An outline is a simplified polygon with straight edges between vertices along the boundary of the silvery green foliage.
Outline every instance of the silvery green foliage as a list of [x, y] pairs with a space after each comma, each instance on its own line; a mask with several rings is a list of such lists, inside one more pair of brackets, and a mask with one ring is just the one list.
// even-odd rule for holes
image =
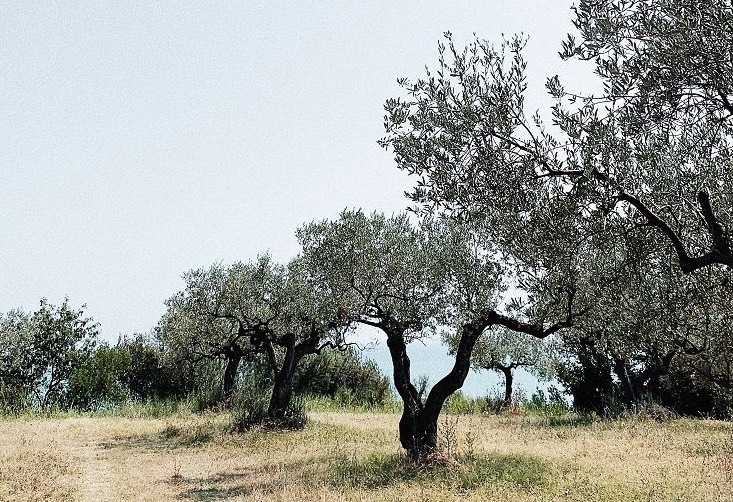
[[730, 388], [731, 335], [730, 324], [731, 310], [730, 283], [732, 270], [719, 266], [712, 266], [693, 274], [684, 274], [678, 265], [674, 251], [658, 243], [652, 234], [636, 235], [632, 238], [620, 236], [589, 240], [595, 244], [587, 250], [586, 267], [578, 268], [577, 275], [580, 284], [575, 301], [579, 312], [574, 327], [562, 334], [564, 345], [561, 349], [563, 364], [576, 365], [578, 351], [591, 350], [605, 359], [628, 404], [644, 399], [655, 398], [660, 389], [660, 380], [672, 370], [693, 373], [724, 388]]
[[3, 408], [16, 407], [24, 407], [30, 404], [35, 381], [32, 369], [34, 356], [33, 343], [34, 336], [31, 327], [30, 316], [21, 310], [13, 310], [5, 314], [0, 314], [0, 399]]
[[486, 311], [498, 309], [502, 295], [506, 290], [509, 271], [505, 264], [501, 254], [491, 241], [489, 236], [479, 226], [471, 226], [442, 217], [422, 219], [417, 230], [423, 233], [431, 246], [429, 255], [434, 262], [433, 266], [443, 279], [443, 286], [440, 294], [443, 310], [439, 318], [441, 325], [461, 325], [482, 316]]
[[193, 270], [184, 274], [185, 289], [166, 301], [167, 310], [157, 328], [158, 336], [178, 355], [187, 359], [198, 360], [210, 358], [225, 358], [227, 348], [236, 346], [246, 351], [251, 349], [248, 333], [239, 328], [252, 328], [273, 316], [273, 305], [266, 300], [275, 297], [280, 281], [276, 272], [271, 266], [269, 256], [261, 256], [254, 262], [233, 264], [230, 268], [219, 265]]
[[[470, 225], [443, 217], [426, 218], [414, 224], [406, 214], [387, 216], [376, 213], [368, 215], [360, 211], [343, 211], [338, 220], [311, 223], [300, 228], [297, 234], [303, 248], [302, 257], [317, 281], [339, 298], [346, 314], [355, 321], [375, 323], [384, 318], [400, 319], [411, 324], [408, 339], [435, 333], [438, 326], [458, 326], [484, 317], [491, 311], [502, 311], [522, 321], [533, 322], [540, 326], [563, 318], [567, 310], [567, 288], [571, 285], [564, 253], [537, 260], [538, 251], [528, 252], [532, 245], [529, 239], [522, 243], [522, 254], [509, 255], [492, 242], [493, 232], [480, 225]], [[521, 288], [525, 299], [504, 305], [504, 297], [509, 285]]]
[[[728, 0], [699, 1], [683, 0], [621, 1], [581, 2], [576, 10], [575, 24], [582, 38], [578, 43], [571, 36], [563, 45], [563, 56], [593, 60], [604, 87], [602, 96], [585, 98], [582, 105], [571, 108], [573, 96], [564, 92], [554, 115], [565, 133], [577, 135], [582, 148], [572, 149], [578, 153], [569, 169], [586, 166], [600, 186], [624, 205], [636, 221], [655, 226], [672, 244], [685, 273], [717, 262], [732, 268], [729, 230], [733, 205], [733, 179], [729, 168], [731, 160], [731, 83], [733, 76], [733, 63], [731, 59], [733, 10]], [[595, 110], [596, 118], [590, 118], [590, 109]]]
[[569, 316], [569, 293], [574, 295], [577, 285], [577, 268], [580, 263], [577, 249], [570, 246], [553, 248], [553, 243], [541, 229], [531, 235], [526, 228], [519, 228], [507, 239], [502, 240], [497, 230], [478, 220], [468, 222], [443, 216], [437, 216], [424, 219], [420, 228], [436, 246], [435, 256], [439, 257], [445, 283], [443, 294], [446, 311], [441, 320], [443, 326], [460, 326], [486, 317], [492, 310], [510, 319], [533, 325], [541, 331], [541, 327], [551, 325]]
[[385, 128], [387, 134], [379, 143], [393, 150], [398, 167], [419, 178], [411, 197], [425, 209], [445, 208], [463, 215], [483, 213], [487, 207], [520, 215], [527, 208], [533, 206], [536, 196], [544, 196], [544, 183], [531, 184], [536, 167], [526, 153], [524, 142], [519, 143], [514, 139], [528, 123], [524, 115], [525, 65], [521, 52], [525, 41], [518, 37], [505, 42], [498, 51], [486, 42], [478, 40], [461, 50], [454, 45], [450, 34], [446, 33], [447, 44], [439, 43], [439, 61], [437, 70], [414, 82], [407, 79], [398, 80], [408, 97], [388, 100], [386, 104]]
[[283, 337], [292, 335], [296, 342], [315, 336], [315, 349], [325, 344], [338, 345], [343, 343], [347, 327], [337, 321], [339, 317], [337, 300], [303, 267], [303, 261], [297, 258], [285, 266], [276, 263], [266, 254], [251, 262], [237, 262], [229, 266], [217, 265], [184, 273], [186, 289], [165, 302], [168, 308], [158, 327], [159, 336], [175, 351], [184, 356], [194, 358], [226, 358], [226, 351], [236, 346], [242, 353], [266, 351], [281, 344]]
[[[628, 229], [641, 225], [659, 241], [672, 246], [682, 271], [686, 273], [717, 263], [733, 268], [729, 231], [733, 207], [733, 176], [730, 171], [733, 62], [731, 58], [733, 10], [728, 0], [602, 0], [580, 2], [574, 13], [578, 35], [570, 35], [563, 45], [562, 58], [574, 57], [593, 61], [604, 88], [597, 96], [584, 96], [573, 93], [556, 76], [548, 79], [547, 90], [558, 102], [547, 114], [554, 125], [547, 127], [538, 113], [528, 117], [524, 105], [525, 79], [521, 37], [505, 41], [499, 49], [477, 38], [464, 49], [455, 48], [449, 33], [441, 46], [437, 69], [418, 81], [399, 80], [407, 97], [387, 101], [383, 145], [393, 150], [398, 166], [419, 179], [410, 197], [424, 210], [447, 210], [455, 215], [488, 221], [506, 237], [529, 222], [540, 222], [552, 204], [558, 205], [553, 219], [562, 229], [571, 227], [563, 221], [572, 220], [581, 235], [619, 226]], [[553, 242], [562, 241], [563, 232], [553, 232]]]
[[317, 274], [310, 268], [307, 260], [299, 255], [288, 263], [286, 270], [286, 278], [281, 293], [283, 298], [280, 313], [274, 324], [275, 330], [286, 333], [291, 332], [304, 339], [314, 336], [320, 338], [314, 347], [319, 350], [321, 347], [342, 348], [348, 343], [348, 334], [353, 327], [344, 307], [345, 301], [342, 291], [332, 289], [328, 284], [321, 282]]
[[0, 393], [0, 399], [11, 399], [19, 406], [34, 405], [44, 407], [65, 404], [68, 379], [89, 355], [93, 348], [98, 334], [98, 325], [90, 318], [84, 318], [83, 307], [77, 311], [70, 307], [67, 298], [61, 305], [55, 306], [42, 299], [38, 310], [30, 314], [17, 310], [0, 317]]
[[376, 213], [367, 215], [360, 211], [343, 211], [338, 220], [309, 223], [300, 228], [297, 234], [302, 247], [302, 258], [316, 280], [341, 300], [344, 316], [354, 320], [375, 321], [386, 316], [410, 321], [410, 336], [420, 336], [433, 330], [442, 311], [444, 278], [437, 255], [436, 243], [415, 228], [407, 215], [386, 216]]

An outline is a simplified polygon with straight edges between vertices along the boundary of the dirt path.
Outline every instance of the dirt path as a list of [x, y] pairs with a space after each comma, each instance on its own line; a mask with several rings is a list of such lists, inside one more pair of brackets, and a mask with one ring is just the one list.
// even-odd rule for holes
[[165, 480], [169, 453], [164, 449], [153, 450], [146, 443], [145, 438], [156, 438], [163, 424], [156, 420], [144, 420], [104, 418], [75, 418], [65, 420], [63, 434], [59, 439], [60, 445], [69, 461], [72, 475], [70, 480], [75, 486], [75, 500], [83, 502], [112, 502], [124, 500], [169, 500], [175, 497]]
[[0, 424], [0, 501], [41, 501], [54, 500], [90, 502], [107, 502], [127, 500], [174, 500], [176, 494], [169, 482], [173, 457], [170, 451], [153, 443], [163, 426], [162, 421], [118, 418], [68, 418], [60, 419], [8, 421]]
[[115, 494], [113, 487], [116, 477], [116, 468], [110, 464], [106, 452], [99, 446], [99, 442], [94, 440], [81, 444], [77, 443], [72, 445], [76, 461], [80, 469], [79, 484], [80, 501], [87, 501], [112, 502], [120, 499]]

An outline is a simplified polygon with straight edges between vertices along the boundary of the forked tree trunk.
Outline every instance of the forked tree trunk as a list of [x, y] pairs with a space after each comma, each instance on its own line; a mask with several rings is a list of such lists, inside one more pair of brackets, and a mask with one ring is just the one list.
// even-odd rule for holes
[[405, 329], [395, 328], [390, 330], [388, 326], [381, 326], [387, 334], [387, 343], [393, 363], [395, 387], [403, 402], [403, 412], [399, 424], [399, 441], [411, 460], [417, 461], [436, 451], [438, 444], [438, 418], [446, 399], [457, 390], [461, 388], [469, 372], [471, 354], [477, 339], [487, 326], [485, 323], [471, 323], [463, 326], [453, 369], [433, 387], [424, 403], [420, 399], [418, 393], [410, 379], [410, 362], [406, 349], [404, 338]]
[[411, 460], [417, 461], [427, 456], [436, 451], [438, 440], [438, 416], [432, 416], [423, 407], [416, 411], [404, 409], [399, 424], [399, 430], [400, 442], [402, 446]]
[[464, 324], [461, 328], [459, 343], [455, 353], [454, 366], [448, 374], [434, 385], [423, 404], [410, 378], [410, 361], [407, 355], [404, 337], [411, 325], [388, 317], [377, 323], [364, 322], [385, 332], [394, 370], [394, 383], [397, 391], [403, 402], [403, 412], [399, 426], [400, 441], [410, 459], [418, 460], [435, 451], [437, 447], [437, 422], [442, 407], [449, 396], [461, 388], [469, 372], [472, 353], [476, 342], [481, 334], [491, 325], [498, 324], [511, 330], [528, 334], [540, 338], [546, 337], [560, 329], [572, 326], [572, 301], [574, 290], [568, 288], [568, 312], [566, 321], [559, 322], [546, 329], [541, 326], [531, 325], [505, 316], [494, 311], [486, 311], [471, 322]]
[[637, 404], [638, 393], [628, 369], [627, 364], [625, 359], [612, 354], [613, 370], [621, 384], [622, 392], [622, 398], [623, 404], [628, 406]]
[[273, 389], [268, 409], [268, 417], [275, 422], [280, 422], [285, 419], [292, 400], [293, 388], [293, 382], [296, 369], [301, 359], [307, 354], [315, 352], [317, 338], [315, 341], [310, 339], [304, 341], [296, 345], [296, 339], [294, 335], [288, 334], [282, 338], [280, 345], [285, 348], [285, 354], [281, 366], [278, 368], [273, 352], [267, 354], [274, 374], [274, 382]]

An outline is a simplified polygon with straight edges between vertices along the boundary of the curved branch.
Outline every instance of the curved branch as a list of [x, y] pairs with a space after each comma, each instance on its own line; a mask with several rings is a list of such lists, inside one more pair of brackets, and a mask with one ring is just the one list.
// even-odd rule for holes
[[690, 256], [684, 246], [678, 234], [661, 218], [636, 197], [622, 192], [617, 197], [618, 201], [628, 202], [645, 218], [648, 224], [661, 230], [670, 241], [677, 255], [682, 272], [687, 274], [704, 267], [717, 263], [733, 267], [733, 256], [731, 252], [729, 240], [720, 224], [715, 217], [710, 204], [709, 197], [706, 192], [700, 191], [697, 196], [697, 200], [706, 223], [712, 240], [712, 250], [700, 256]]
[[491, 310], [487, 315], [487, 319], [489, 323], [503, 326], [513, 331], [528, 334], [536, 338], [544, 338], [562, 329], [572, 327], [574, 322], [572, 306], [575, 293], [575, 289], [567, 286], [566, 291], [568, 298], [566, 316], [565, 320], [557, 322], [548, 328], [544, 328], [544, 326], [526, 323]]

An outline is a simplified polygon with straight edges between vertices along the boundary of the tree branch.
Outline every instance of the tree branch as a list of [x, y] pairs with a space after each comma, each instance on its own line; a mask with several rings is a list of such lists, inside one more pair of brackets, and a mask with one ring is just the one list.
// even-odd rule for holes
[[567, 286], [566, 291], [568, 298], [566, 316], [565, 320], [558, 322], [547, 328], [543, 326], [526, 323], [499, 313], [493, 310], [487, 314], [487, 320], [490, 325], [500, 325], [513, 331], [528, 334], [536, 338], [544, 338], [562, 329], [572, 327], [574, 321], [572, 307], [575, 293], [575, 289]]
[[631, 204], [646, 220], [648, 224], [661, 230], [671, 242], [679, 261], [682, 272], [686, 274], [707, 266], [718, 263], [733, 267], [733, 257], [731, 253], [729, 241], [721, 225], [714, 216], [707, 193], [699, 191], [697, 200], [711, 236], [713, 249], [704, 255], [693, 257], [688, 254], [678, 234], [664, 221], [635, 196], [623, 192], [616, 196], [618, 200]]

